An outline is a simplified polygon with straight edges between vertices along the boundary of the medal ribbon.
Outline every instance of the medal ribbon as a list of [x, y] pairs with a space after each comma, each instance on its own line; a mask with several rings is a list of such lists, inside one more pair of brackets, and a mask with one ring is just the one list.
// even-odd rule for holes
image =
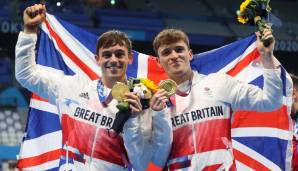
[[97, 85], [97, 89], [99, 100], [104, 107], [107, 107], [109, 102], [112, 100], [111, 91], [107, 97], [104, 95], [104, 86], [101, 80], [99, 80]]

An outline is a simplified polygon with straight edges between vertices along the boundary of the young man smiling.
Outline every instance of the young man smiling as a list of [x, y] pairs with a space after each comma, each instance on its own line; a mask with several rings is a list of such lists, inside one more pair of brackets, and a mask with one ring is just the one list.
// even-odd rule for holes
[[[16, 78], [20, 83], [23, 86], [42, 97], [48, 99], [50, 103], [57, 106], [61, 122], [62, 132], [63, 156], [68, 158], [65, 167], [70, 169], [79, 170], [119, 171], [124, 170], [128, 170], [128, 162], [127, 155], [134, 169], [138, 171], [145, 170], [150, 162], [156, 163], [162, 166], [165, 162], [170, 148], [171, 136], [171, 127], [161, 126], [159, 125], [170, 125], [170, 118], [149, 110], [142, 111], [142, 107], [139, 97], [133, 93], [125, 93], [126, 101], [129, 102], [131, 113], [141, 120], [145, 120], [149, 124], [139, 126], [142, 128], [138, 133], [144, 135], [145, 139], [138, 141], [141, 144], [146, 144], [146, 150], [129, 146], [130, 142], [137, 140], [132, 138], [129, 129], [124, 136], [128, 136], [125, 141], [127, 146], [125, 150], [122, 136], [112, 137], [106, 129], [110, 129], [118, 111], [116, 107], [118, 102], [111, 97], [111, 88], [117, 82], [126, 83], [126, 74], [127, 66], [133, 61], [131, 42], [125, 33], [118, 31], [109, 31], [102, 34], [97, 41], [96, 52], [96, 62], [100, 66], [102, 74], [102, 79], [92, 81], [88, 77], [78, 74], [73, 76], [69, 76], [46, 69], [37, 65], [35, 61], [35, 46], [37, 39], [38, 26], [45, 20], [46, 14], [45, 6], [41, 4], [36, 4], [25, 9], [23, 18], [24, 24], [24, 31], [20, 33], [16, 47]], [[164, 141], [164, 143], [158, 144], [156, 139]], [[150, 137], [152, 129], [155, 136]], [[128, 121], [128, 124], [132, 122], [134, 118]], [[157, 154], [151, 151], [160, 151]]]
[[[176, 170], [180, 169], [193, 171], [204, 170], [229, 170], [232, 166], [234, 160], [231, 147], [231, 130], [232, 112], [239, 110], [271, 111], [278, 108], [282, 105], [282, 97], [280, 73], [279, 67], [275, 62], [273, 56], [274, 42], [268, 47], [264, 47], [260, 40], [257, 41], [258, 48], [261, 58], [261, 62], [264, 68], [264, 86], [263, 90], [255, 86], [242, 83], [231, 77], [225, 74], [217, 73], [208, 75], [204, 75], [192, 70], [190, 66], [190, 62], [193, 58], [193, 54], [190, 48], [188, 37], [183, 31], [175, 29], [165, 29], [156, 36], [153, 43], [154, 49], [158, 56], [158, 61], [169, 77], [177, 83], [178, 89], [174, 98], [170, 98], [173, 105], [167, 110], [162, 106], [155, 108], [156, 111], [163, 111], [169, 113], [171, 117], [173, 129], [173, 139], [172, 148], [167, 165], [167, 169], [172, 170]], [[152, 100], [160, 103], [164, 103], [164, 97], [162, 93], [158, 93]], [[265, 39], [272, 38], [273, 36], [270, 30], [266, 29], [263, 34]]]

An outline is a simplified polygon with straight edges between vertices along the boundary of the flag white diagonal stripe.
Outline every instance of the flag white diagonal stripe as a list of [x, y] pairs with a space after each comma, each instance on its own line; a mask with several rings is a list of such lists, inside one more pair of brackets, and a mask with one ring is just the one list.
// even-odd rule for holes
[[[21, 149], [22, 153], [18, 156], [21, 158], [26, 158], [31, 157], [38, 156], [44, 153], [55, 150], [60, 149], [61, 149], [61, 139], [62, 135], [61, 131], [55, 131], [55, 132], [44, 135], [33, 139], [27, 140], [23, 142], [23, 147], [25, 147]], [[51, 143], [49, 143], [49, 140], [51, 140]], [[39, 147], [41, 148], [36, 148]]]
[[259, 162], [271, 170], [277, 171], [281, 171], [281, 169], [275, 164], [260, 154], [251, 149], [237, 141], [233, 139], [232, 142], [233, 148], [234, 148], [242, 152], [243, 153], [244, 153], [248, 156]]

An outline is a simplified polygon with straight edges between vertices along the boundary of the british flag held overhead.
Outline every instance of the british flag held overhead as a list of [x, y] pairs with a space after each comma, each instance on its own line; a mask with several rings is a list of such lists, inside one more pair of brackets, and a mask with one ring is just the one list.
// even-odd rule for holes
[[[270, 113], [270, 115], [263, 115], [257, 112], [247, 111], [235, 112], [231, 131], [233, 152], [236, 162], [237, 170], [290, 170], [291, 142], [292, 136], [290, 119], [288, 114], [289, 110], [289, 99], [291, 99], [291, 81], [289, 81], [286, 71], [283, 68], [281, 76], [283, 81], [284, 105], [278, 110]], [[97, 79], [101, 75], [99, 67], [95, 63], [94, 55], [97, 36], [59, 19], [47, 13], [47, 19], [42, 25], [39, 40], [37, 63], [42, 67], [54, 72], [67, 75], [71, 75], [80, 74], [91, 79]], [[22, 169], [33, 170], [58, 170], [63, 161], [62, 152], [62, 137], [60, 120], [56, 106], [49, 103], [47, 99], [43, 99], [34, 94], [31, 100], [25, 137], [18, 157], [18, 167]], [[263, 84], [262, 72], [258, 66], [259, 64], [258, 59], [259, 55], [256, 49], [256, 38], [254, 35], [241, 40], [211, 51], [196, 55], [192, 63], [193, 69], [205, 74], [216, 72], [223, 72], [235, 77], [241, 81], [257, 85], [262, 88]], [[158, 66], [154, 57], [140, 53], [134, 51], [134, 57], [133, 64], [129, 66], [127, 73], [128, 77], [147, 77], [156, 82], [166, 78], [166, 76], [162, 69]]]

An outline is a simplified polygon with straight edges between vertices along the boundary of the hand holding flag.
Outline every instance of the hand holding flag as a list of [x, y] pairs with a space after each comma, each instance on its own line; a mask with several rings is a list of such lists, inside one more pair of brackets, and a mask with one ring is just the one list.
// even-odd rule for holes
[[37, 33], [38, 26], [45, 20], [46, 16], [46, 10], [45, 5], [40, 4], [36, 4], [33, 6], [27, 7], [24, 11], [23, 15], [24, 27], [24, 32], [27, 33]]
[[264, 34], [265, 29], [268, 29], [272, 31], [272, 30], [268, 24], [263, 18], [266, 17], [271, 10], [271, 8], [269, 5], [269, 1], [267, 0], [245, 0], [241, 5], [239, 10], [237, 12], [238, 17], [238, 21], [243, 24], [250, 23], [254, 23], [260, 33], [260, 37], [265, 47], [267, 47], [271, 45], [274, 41], [273, 37], [266, 37]]
[[[262, 63], [264, 68], [269, 69], [273, 69], [277, 67], [279, 65], [275, 63], [273, 54], [275, 42], [274, 35], [273, 37], [272, 30], [270, 29], [264, 29], [262, 36], [260, 35], [262, 34], [258, 32], [256, 33], [257, 37], [257, 47], [260, 54]], [[269, 39], [273, 41], [270, 42], [272, 43], [267, 46], [264, 43], [260, 37], [261, 37], [264, 39], [269, 40]]]

